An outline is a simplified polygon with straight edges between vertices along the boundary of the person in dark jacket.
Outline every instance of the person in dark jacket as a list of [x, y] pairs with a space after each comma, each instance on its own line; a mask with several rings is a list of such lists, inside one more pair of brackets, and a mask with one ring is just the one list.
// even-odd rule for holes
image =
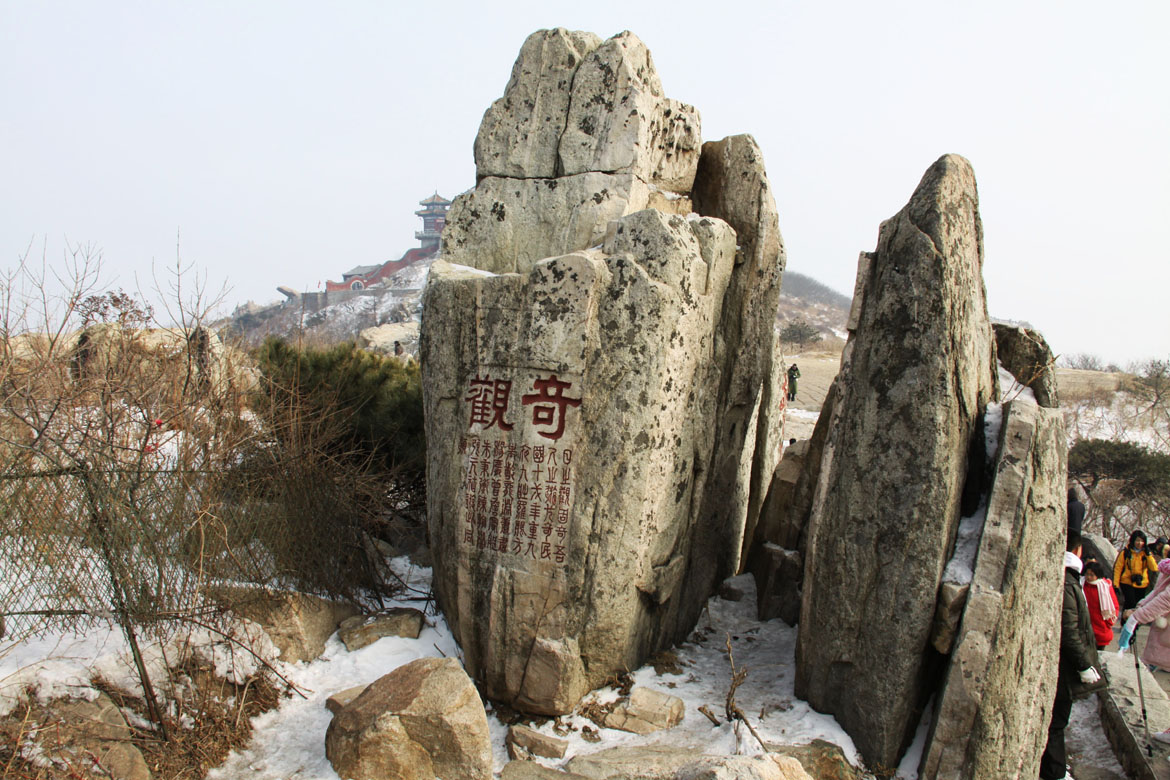
[[1057, 687], [1048, 734], [1048, 740], [1041, 759], [1039, 777], [1043, 780], [1060, 780], [1067, 777], [1065, 734], [1071, 712], [1074, 685], [1078, 683], [1091, 685], [1101, 680], [1095, 666], [1098, 661], [1090, 617], [1080, 583], [1081, 523], [1083, 516], [1076, 518], [1070, 515], [1065, 561]]
[[791, 402], [795, 400], [797, 393], [797, 388], [798, 380], [801, 375], [797, 366], [794, 362], [787, 370], [788, 387], [787, 390], [787, 400]]

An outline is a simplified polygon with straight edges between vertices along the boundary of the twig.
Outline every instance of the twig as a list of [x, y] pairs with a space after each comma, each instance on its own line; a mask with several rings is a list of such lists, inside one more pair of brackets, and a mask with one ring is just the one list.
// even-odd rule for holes
[[240, 647], [251, 655], [266, 668], [282, 681], [291, 690], [307, 700], [307, 697], [297, 686], [280, 673], [266, 660], [257, 653], [253, 649], [234, 637], [221, 630], [186, 616], [178, 616], [178, 619], [192, 623], [216, 634]]
[[696, 709], [711, 721], [713, 725], [717, 727], [721, 725], [721, 723], [711, 711], [707, 705], [701, 705]]
[[726, 649], [732, 673], [732, 677], [726, 699], [725, 710], [728, 721], [737, 720], [741, 721], [760, 745], [765, 753], [771, 752], [767, 746], [753, 727], [742, 710], [735, 701], [735, 692], [747, 677], [748, 671], [746, 667], [736, 671], [732, 650], [730, 632], [726, 636]]

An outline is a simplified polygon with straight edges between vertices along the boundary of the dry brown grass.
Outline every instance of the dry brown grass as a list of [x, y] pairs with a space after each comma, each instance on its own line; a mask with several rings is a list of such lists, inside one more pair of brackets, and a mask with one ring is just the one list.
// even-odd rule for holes
[[[252, 736], [251, 718], [278, 706], [282, 695], [266, 676], [253, 676], [242, 685], [236, 685], [215, 676], [207, 669], [189, 665], [177, 673], [175, 707], [166, 716], [169, 738], [163, 741], [152, 730], [131, 726], [131, 741], [141, 752], [155, 780], [200, 780], [212, 768], [222, 763], [230, 752], [244, 747]], [[51, 705], [43, 706], [30, 697], [0, 722], [0, 777], [4, 780], [74, 780], [108, 776], [91, 761], [77, 759], [77, 749], [67, 749], [67, 739], [56, 722]], [[146, 719], [147, 709], [142, 699], [99, 680], [94, 683], [119, 706]], [[34, 759], [32, 752], [20, 750], [38, 729], [48, 736], [37, 739], [40, 755]]]

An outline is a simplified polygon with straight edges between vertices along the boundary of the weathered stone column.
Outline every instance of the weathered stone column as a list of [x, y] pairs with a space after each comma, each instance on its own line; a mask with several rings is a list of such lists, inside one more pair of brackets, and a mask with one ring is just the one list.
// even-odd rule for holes
[[955, 539], [971, 441], [982, 411], [996, 391], [995, 351], [982, 280], [982, 235], [973, 170], [964, 158], [948, 154], [929, 168], [907, 206], [881, 226], [877, 251], [862, 257], [851, 325], [811, 510], [797, 653], [796, 692], [818, 710], [835, 715], [869, 763], [895, 766], [908, 743], [939, 672], [929, 644], [939, 583]]
[[426, 292], [423, 358], [428, 444], [429, 519], [439, 601], [465, 653], [466, 666], [492, 696], [531, 712], [562, 713], [613, 671], [637, 667], [648, 653], [670, 642], [679, 613], [690, 610], [680, 595], [686, 577], [711, 450], [718, 370], [713, 363], [714, 329], [735, 254], [735, 233], [723, 222], [707, 218], [691, 221], [649, 209], [616, 222], [603, 247], [539, 262], [529, 274], [486, 275], [437, 262]]
[[932, 727], [919, 774], [925, 780], [993, 780], [1037, 777], [1054, 696], [1060, 633], [1060, 608], [1063, 583], [1061, 561], [1066, 538], [1067, 441], [1062, 413], [1057, 409], [1041, 408], [1029, 399], [1017, 399], [1004, 405], [992, 486], [962, 619], [941, 690], [937, 694]]
[[468, 669], [489, 695], [531, 712], [564, 713], [589, 689], [687, 634], [719, 579], [736, 572], [744, 527], [758, 511], [778, 451], [773, 330], [783, 258], [775, 207], [758, 147], [749, 135], [700, 146], [698, 113], [665, 95], [646, 47], [628, 31], [601, 43], [591, 34], [552, 30], [532, 34], [522, 49], [504, 96], [486, 112], [475, 147], [479, 183], [452, 204], [444, 237], [444, 262], [435, 263], [425, 297], [421, 345], [428, 453], [428, 513], [438, 599], [464, 651]]

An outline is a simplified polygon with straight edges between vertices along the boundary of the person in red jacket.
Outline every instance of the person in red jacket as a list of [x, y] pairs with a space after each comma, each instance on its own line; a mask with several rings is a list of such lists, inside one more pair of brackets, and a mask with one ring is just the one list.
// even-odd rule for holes
[[1107, 578], [1104, 566], [1095, 559], [1085, 563], [1084, 574], [1085, 572], [1084, 594], [1098, 651], [1103, 650], [1113, 639], [1113, 626], [1116, 622], [1120, 607], [1111, 581]]

